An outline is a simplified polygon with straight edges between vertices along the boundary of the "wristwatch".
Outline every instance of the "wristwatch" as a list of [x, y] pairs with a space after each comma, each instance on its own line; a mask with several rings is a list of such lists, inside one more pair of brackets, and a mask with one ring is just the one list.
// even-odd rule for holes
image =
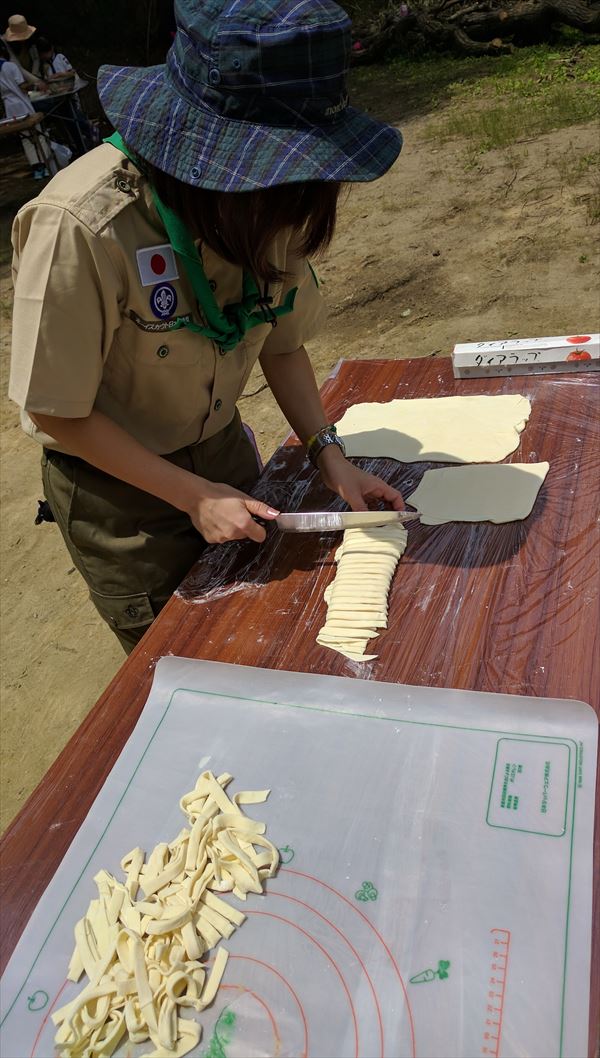
[[307, 443], [307, 454], [310, 461], [314, 466], [317, 466], [317, 461], [322, 451], [328, 446], [333, 445], [339, 447], [345, 456], [345, 446], [343, 441], [337, 434], [336, 428], [334, 424], [329, 424], [310, 437]]

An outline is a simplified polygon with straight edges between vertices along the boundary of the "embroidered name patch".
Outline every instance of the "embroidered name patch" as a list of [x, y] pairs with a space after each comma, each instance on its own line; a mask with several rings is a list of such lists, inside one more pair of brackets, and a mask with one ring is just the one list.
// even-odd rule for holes
[[151, 294], [149, 303], [153, 315], [159, 319], [166, 319], [174, 314], [177, 304], [177, 295], [173, 286], [168, 283], [163, 283], [154, 287]]
[[149, 286], [161, 282], [170, 282], [179, 278], [175, 255], [170, 243], [136, 250], [136, 256], [138, 269], [142, 286]]
[[180, 328], [192, 319], [191, 313], [187, 313], [180, 315], [168, 320], [155, 320], [151, 321], [143, 319], [133, 310], [129, 310], [128, 315], [138, 328], [149, 333], [164, 333]]

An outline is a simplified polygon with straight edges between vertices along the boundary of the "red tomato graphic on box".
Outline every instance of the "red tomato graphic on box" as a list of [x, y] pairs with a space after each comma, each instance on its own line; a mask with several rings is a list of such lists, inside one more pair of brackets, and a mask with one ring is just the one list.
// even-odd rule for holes
[[566, 358], [567, 362], [580, 361], [590, 361], [592, 358], [590, 353], [584, 350], [576, 349], [570, 352]]
[[567, 337], [567, 342], [577, 345], [585, 343], [591, 340], [591, 336], [575, 336]]

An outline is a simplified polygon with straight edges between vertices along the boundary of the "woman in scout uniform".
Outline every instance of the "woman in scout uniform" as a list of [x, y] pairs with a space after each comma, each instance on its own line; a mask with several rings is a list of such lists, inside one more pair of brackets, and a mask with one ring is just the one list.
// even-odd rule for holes
[[204, 544], [248, 537], [261, 543], [266, 531], [254, 518], [273, 519], [278, 512], [247, 494], [258, 474], [255, 452], [242, 427], [235, 404], [257, 359], [281, 409], [330, 488], [357, 510], [382, 500], [399, 509], [403, 501], [396, 489], [351, 465], [325, 416], [304, 344], [322, 327], [324, 307], [307, 257], [330, 243], [340, 182], [373, 180], [388, 170], [402, 147], [399, 132], [349, 108], [346, 83], [351, 26], [345, 12], [332, 1], [176, 0], [177, 33], [164, 65], [141, 69], [102, 67], [97, 81], [102, 105], [118, 133], [57, 176], [38, 198], [20, 210], [13, 232], [15, 299], [10, 395], [22, 407], [24, 429], [42, 444], [44, 493], [96, 606], [129, 651], [199, 556]]

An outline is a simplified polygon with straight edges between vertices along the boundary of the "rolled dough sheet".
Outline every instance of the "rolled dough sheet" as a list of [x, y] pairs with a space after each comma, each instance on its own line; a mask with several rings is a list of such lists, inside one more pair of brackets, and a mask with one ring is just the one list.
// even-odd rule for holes
[[531, 513], [538, 494], [549, 469], [549, 462], [527, 464], [520, 463], [446, 468], [426, 471], [418, 487], [407, 502], [421, 510], [421, 523], [431, 525], [441, 524], [452, 521], [472, 522], [485, 521], [501, 523], [524, 519]]
[[344, 439], [348, 456], [390, 457], [403, 462], [431, 461], [464, 463], [497, 462], [515, 451], [531, 411], [530, 401], [522, 395], [505, 394], [496, 396], [464, 396], [412, 399], [397, 399], [384, 403], [360, 403], [349, 408], [337, 425], [338, 434]]

